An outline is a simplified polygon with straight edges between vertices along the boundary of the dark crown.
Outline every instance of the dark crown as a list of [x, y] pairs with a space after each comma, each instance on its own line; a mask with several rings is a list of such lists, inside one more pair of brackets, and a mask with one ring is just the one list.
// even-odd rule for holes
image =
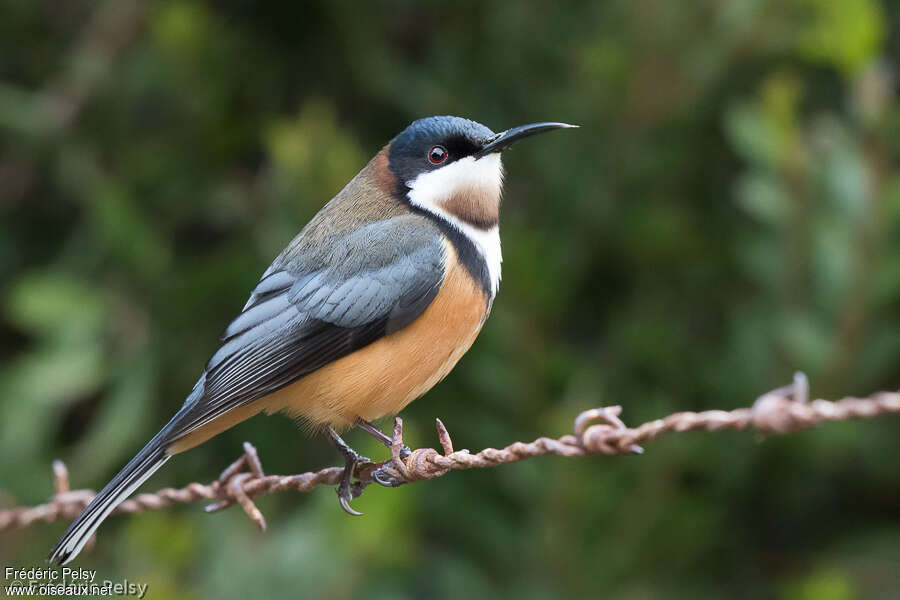
[[[390, 142], [389, 168], [396, 177], [399, 191], [407, 190], [406, 183], [414, 179], [421, 173], [439, 168], [465, 157], [472, 155], [483, 147], [485, 143], [495, 137], [494, 132], [480, 123], [459, 117], [451, 116], [435, 116], [416, 120]], [[430, 150], [436, 146], [442, 146], [448, 153], [447, 159], [440, 164], [432, 164], [428, 158]]]

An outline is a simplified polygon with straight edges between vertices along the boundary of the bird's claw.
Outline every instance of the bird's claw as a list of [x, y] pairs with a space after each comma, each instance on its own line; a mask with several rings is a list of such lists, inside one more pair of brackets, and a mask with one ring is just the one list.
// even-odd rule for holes
[[352, 450], [345, 454], [345, 467], [339, 484], [336, 490], [341, 508], [348, 514], [354, 516], [362, 516], [363, 513], [355, 510], [350, 506], [349, 502], [362, 494], [363, 487], [360, 483], [352, 481], [357, 466], [361, 463], [370, 462], [368, 458], [362, 456]]
[[340, 486], [337, 491], [338, 496], [340, 505], [345, 512], [350, 515], [355, 516], [362, 516], [364, 513], [355, 510], [349, 505], [349, 500], [346, 496], [342, 495], [342, 491]]
[[[386, 487], [397, 487], [408, 482], [396, 474], [387, 468], [393, 464], [392, 461], [388, 461], [373, 471], [372, 470], [371, 476], [374, 481], [380, 485]], [[399, 451], [399, 457], [402, 461], [409, 457], [412, 453], [408, 446], [402, 445]]]
[[[371, 462], [368, 458], [361, 456], [347, 444], [340, 437], [331, 427], [326, 430], [332, 442], [345, 459], [345, 466], [336, 492], [341, 508], [348, 514], [354, 516], [360, 516], [364, 513], [357, 511], [350, 506], [350, 501], [360, 496], [367, 484], [372, 481], [352, 481], [360, 463], [366, 463]], [[387, 469], [393, 463], [389, 461], [371, 472], [371, 480], [385, 487], [396, 487], [407, 482]], [[402, 445], [398, 453], [401, 460], [408, 458], [412, 453], [407, 445]], [[380, 433], [375, 427], [364, 421], [360, 422], [366, 426], [366, 431]], [[388, 437], [382, 434], [379, 440], [387, 444]]]
[[328, 427], [326, 431], [333, 444], [345, 459], [345, 466], [336, 492], [342, 509], [349, 514], [355, 516], [360, 516], [364, 513], [356, 511], [350, 507], [349, 502], [360, 495], [364, 486], [361, 482], [351, 482], [357, 467], [362, 462], [372, 462], [367, 458], [362, 456], [350, 447], [337, 433], [333, 428]]
[[380, 485], [386, 487], [397, 487], [407, 482], [390, 473], [385, 470], [384, 466], [382, 466], [372, 472], [371, 476], [374, 481]]

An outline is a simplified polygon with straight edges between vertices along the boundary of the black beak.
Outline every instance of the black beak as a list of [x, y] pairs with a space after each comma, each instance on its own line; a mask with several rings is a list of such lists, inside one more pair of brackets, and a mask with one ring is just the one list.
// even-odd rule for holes
[[541, 122], [516, 127], [509, 129], [498, 134], [486, 142], [484, 146], [473, 155], [477, 159], [492, 153], [501, 152], [517, 141], [533, 135], [557, 129], [570, 128], [576, 128], [579, 126], [556, 122]]

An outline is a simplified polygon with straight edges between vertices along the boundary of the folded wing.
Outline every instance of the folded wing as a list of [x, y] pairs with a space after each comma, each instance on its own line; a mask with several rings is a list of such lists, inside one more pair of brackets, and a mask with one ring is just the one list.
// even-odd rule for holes
[[443, 278], [443, 244], [436, 230], [411, 217], [401, 217], [368, 225], [342, 239], [330, 242], [335, 246], [319, 254], [325, 259], [300, 261], [280, 256], [257, 285], [242, 312], [226, 329], [221, 346], [209, 361], [201, 378], [203, 393], [192, 395], [190, 408], [170, 434], [170, 440], [178, 439], [231, 410], [271, 394], [319, 368], [406, 326], [421, 315], [437, 294]]

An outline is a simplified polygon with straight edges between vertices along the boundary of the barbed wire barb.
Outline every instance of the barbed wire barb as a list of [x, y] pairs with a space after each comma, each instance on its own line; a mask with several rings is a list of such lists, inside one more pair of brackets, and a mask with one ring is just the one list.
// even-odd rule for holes
[[[630, 428], [621, 419], [621, 405], [585, 410], [574, 419], [573, 433], [556, 438], [541, 437], [529, 443], [515, 442], [501, 449], [487, 448], [476, 453], [455, 449], [450, 435], [440, 418], [436, 420], [437, 437], [443, 453], [427, 447], [404, 453], [402, 418], [396, 417], [392, 438], [391, 458], [383, 462], [365, 462], [357, 466], [353, 495], [358, 496], [372, 483], [391, 486], [437, 478], [455, 470], [491, 467], [551, 454], [565, 457], [642, 454], [643, 445], [665, 435], [692, 431], [753, 430], [763, 434], [782, 434], [804, 430], [828, 422], [855, 420], [900, 413], [900, 392], [877, 392], [866, 398], [847, 397], [836, 401], [808, 400], [808, 383], [803, 373], [797, 373], [792, 384], [759, 396], [751, 407], [726, 411], [680, 412]], [[191, 483], [181, 489], [165, 488], [153, 493], [139, 494], [119, 505], [114, 512], [133, 514], [180, 504], [207, 501], [206, 512], [216, 512], [237, 503], [263, 532], [266, 528], [265, 518], [252, 501], [259, 496], [287, 491], [306, 492], [323, 485], [337, 486], [344, 467], [334, 467], [293, 475], [265, 475], [255, 446], [245, 441], [243, 455], [223, 470], [219, 478], [209, 484]], [[70, 490], [69, 474], [63, 462], [53, 461], [54, 494], [50, 502], [32, 507], [18, 507], [0, 510], [0, 531], [24, 528], [39, 522], [74, 519], [96, 494], [91, 490]]]

